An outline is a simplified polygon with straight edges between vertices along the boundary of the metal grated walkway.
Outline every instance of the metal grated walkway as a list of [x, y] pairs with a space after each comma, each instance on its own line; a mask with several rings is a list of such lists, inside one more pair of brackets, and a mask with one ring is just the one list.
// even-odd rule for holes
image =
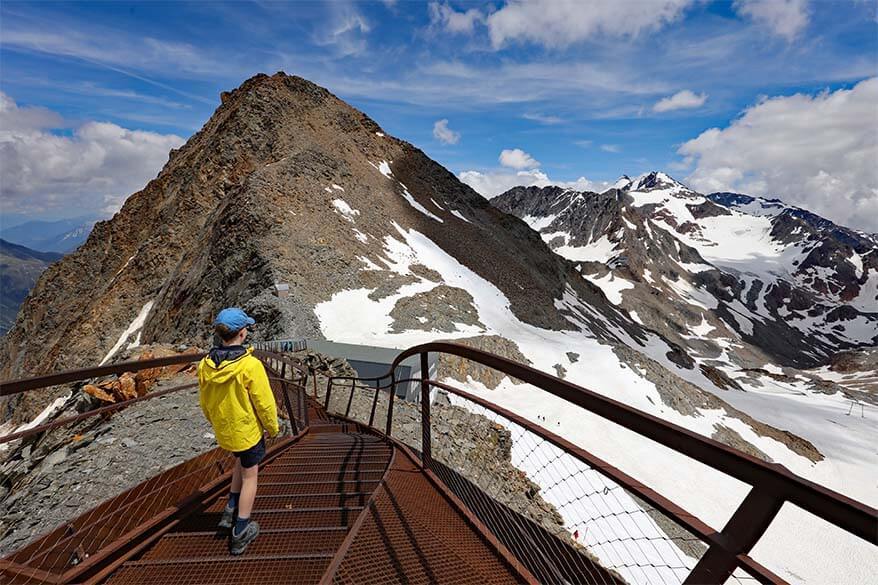
[[[425, 479], [416, 464], [383, 439], [322, 418], [318, 409], [309, 433], [260, 469], [259, 487], [252, 517], [260, 523], [261, 533], [242, 556], [228, 554], [228, 535], [215, 531], [225, 500], [224, 493], [180, 522], [135, 559], [127, 561], [105, 581], [111, 584], [230, 584], [311, 583], [328, 582], [337, 570], [336, 583], [520, 583], [499, 558]], [[359, 530], [350, 530], [362, 514]]]
[[326, 425], [319, 432], [310, 433], [261, 469], [258, 490], [252, 518], [260, 523], [261, 533], [244, 554], [234, 558], [228, 553], [228, 533], [218, 533], [215, 528], [225, 504], [224, 495], [182, 521], [177, 528], [163, 536], [137, 560], [126, 562], [107, 582], [117, 584], [273, 583], [317, 583], [383, 474], [391, 457], [392, 447], [376, 437], [356, 432], [342, 432], [342, 425]]

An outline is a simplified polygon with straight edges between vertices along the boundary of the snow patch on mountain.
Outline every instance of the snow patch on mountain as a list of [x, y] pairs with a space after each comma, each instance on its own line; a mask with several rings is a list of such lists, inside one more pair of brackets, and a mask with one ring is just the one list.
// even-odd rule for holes
[[555, 232], [541, 235], [547, 243], [559, 238], [563, 238], [565, 244], [552, 246], [553, 251], [570, 260], [585, 262], [591, 261], [605, 263], [609, 261], [616, 253], [615, 249], [617, 244], [611, 241], [607, 236], [603, 236], [591, 243], [581, 246], [570, 245], [566, 243], [569, 239], [569, 235], [565, 232]]
[[402, 194], [405, 200], [414, 208], [421, 213], [434, 220], [440, 223], [444, 223], [444, 220], [435, 215], [428, 210], [422, 205], [414, 199], [414, 197], [410, 194], [408, 190], [404, 188]]
[[600, 288], [604, 293], [609, 301], [615, 305], [620, 305], [622, 301], [622, 291], [634, 288], [634, 284], [620, 277], [615, 276], [611, 273], [608, 273], [601, 278], [585, 275], [582, 276]]
[[149, 301], [143, 306], [138, 314], [120, 336], [115, 344], [101, 361], [98, 365], [103, 365], [124, 345], [126, 341], [129, 341], [130, 337], [136, 333], [138, 334], [137, 338], [133, 342], [134, 346], [139, 345], [140, 341], [139, 333], [142, 329], [146, 321], [155, 301]]
[[347, 221], [354, 222], [354, 217], [360, 215], [360, 212], [357, 210], [352, 208], [348, 203], [341, 199], [334, 199], [332, 203], [334, 207]]

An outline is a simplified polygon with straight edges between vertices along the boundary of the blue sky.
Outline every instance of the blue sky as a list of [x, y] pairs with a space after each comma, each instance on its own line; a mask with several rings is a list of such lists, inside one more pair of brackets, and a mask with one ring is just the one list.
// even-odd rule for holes
[[[868, 165], [846, 161], [852, 151], [867, 159], [876, 154], [877, 111], [867, 103], [875, 92], [867, 83], [878, 74], [878, 26], [872, 1], [740, 0], [733, 2], [662, 0], [572, 2], [560, 1], [504, 2], [269, 2], [29, 3], [4, 1], [0, 7], [0, 90], [4, 95], [2, 142], [15, 143], [14, 152], [3, 151], [3, 208], [8, 219], [80, 216], [84, 210], [110, 212], [158, 171], [168, 148], [198, 130], [219, 103], [219, 94], [258, 72], [282, 71], [312, 79], [367, 113], [392, 134], [410, 141], [482, 191], [499, 190], [514, 180], [569, 183], [596, 188], [619, 177], [660, 168], [703, 189], [732, 188], [781, 197], [827, 215], [839, 205], [833, 193], [845, 191], [851, 213], [835, 213], [836, 220], [856, 225], [858, 215], [878, 209], [878, 179]], [[771, 169], [730, 152], [789, 133], [772, 151], [793, 147], [814, 131], [813, 121], [825, 115], [842, 139], [829, 145], [810, 145], [773, 161]], [[504, 157], [511, 165], [500, 164], [501, 151], [519, 149], [529, 158]], [[757, 129], [749, 132], [741, 122], [749, 110]], [[772, 128], [790, 110], [790, 128]], [[878, 232], [878, 226], [865, 219], [859, 226]], [[701, 134], [718, 128], [720, 141]], [[82, 172], [57, 170], [74, 165]], [[822, 169], [808, 171], [817, 159]]]

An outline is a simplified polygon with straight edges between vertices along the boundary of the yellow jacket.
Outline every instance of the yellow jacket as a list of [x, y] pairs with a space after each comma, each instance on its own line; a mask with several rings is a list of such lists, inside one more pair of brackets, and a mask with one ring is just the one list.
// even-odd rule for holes
[[200, 404], [205, 416], [212, 425], [219, 446], [233, 452], [244, 451], [257, 444], [263, 435], [263, 430], [267, 430], [272, 437], [279, 432], [275, 399], [270, 387], [268, 378], [262, 363], [252, 355], [253, 350], [249, 347], [244, 354], [234, 359], [216, 364], [208, 355], [199, 362], [198, 369]]

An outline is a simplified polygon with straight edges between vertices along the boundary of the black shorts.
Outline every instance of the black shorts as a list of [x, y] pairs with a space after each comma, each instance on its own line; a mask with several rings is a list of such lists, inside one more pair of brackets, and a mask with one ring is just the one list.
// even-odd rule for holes
[[257, 444], [243, 451], [233, 452], [233, 455], [240, 460], [242, 467], [249, 468], [259, 464], [265, 456], [266, 449], [264, 436]]

